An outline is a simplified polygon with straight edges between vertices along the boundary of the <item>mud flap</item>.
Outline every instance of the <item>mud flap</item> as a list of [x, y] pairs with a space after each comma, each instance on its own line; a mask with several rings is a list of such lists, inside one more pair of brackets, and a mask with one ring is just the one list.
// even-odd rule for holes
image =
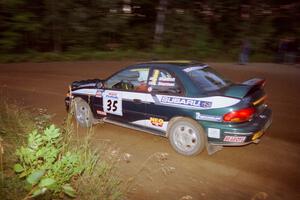
[[210, 155], [211, 155], [223, 149], [223, 146], [219, 145], [213, 145], [209, 143], [206, 144], [206, 148], [209, 156]]

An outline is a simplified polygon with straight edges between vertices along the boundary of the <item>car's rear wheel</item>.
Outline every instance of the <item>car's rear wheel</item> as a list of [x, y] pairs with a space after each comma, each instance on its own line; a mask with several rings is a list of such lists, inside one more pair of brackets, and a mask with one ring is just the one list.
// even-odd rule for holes
[[170, 142], [173, 148], [179, 153], [188, 156], [193, 156], [198, 154], [203, 151], [206, 145], [207, 139], [207, 137], [203, 128], [195, 121], [191, 119], [183, 117], [178, 117], [170, 121], [167, 132], [169, 139]]
[[73, 100], [73, 104], [72, 107], [73, 107], [76, 120], [81, 127], [87, 128], [92, 126], [94, 122], [94, 119], [93, 114], [88, 103], [82, 99], [80, 98], [76, 98]]

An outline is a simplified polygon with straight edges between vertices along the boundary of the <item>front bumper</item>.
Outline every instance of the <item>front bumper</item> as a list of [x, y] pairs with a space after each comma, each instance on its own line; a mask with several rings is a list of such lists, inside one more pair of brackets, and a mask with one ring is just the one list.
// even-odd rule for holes
[[[208, 141], [211, 145], [234, 146], [239, 146], [246, 145], [250, 143], [258, 143], [260, 139], [267, 129], [268, 129], [272, 122], [272, 112], [270, 108], [265, 108], [265, 110], [255, 117], [250, 121], [245, 123], [234, 124], [222, 123], [205, 123], [201, 124], [205, 127], [208, 137]], [[211, 129], [214, 129], [214, 131], [219, 130], [219, 134], [217, 138], [215, 133], [214, 135], [210, 134]]]
[[65, 105], [67, 112], [70, 110], [70, 106], [71, 102], [70, 97], [66, 97], [65, 100]]

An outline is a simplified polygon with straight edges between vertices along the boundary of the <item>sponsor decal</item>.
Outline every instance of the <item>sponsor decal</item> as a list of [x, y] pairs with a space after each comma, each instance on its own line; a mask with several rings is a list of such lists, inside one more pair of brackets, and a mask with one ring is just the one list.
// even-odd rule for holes
[[247, 136], [225, 136], [224, 140], [222, 141], [226, 142], [241, 143], [245, 141], [246, 137]]
[[220, 136], [220, 129], [212, 128], [208, 128], [208, 137], [213, 138], [218, 138], [219, 140]]
[[[171, 77], [159, 77], [158, 80], [161, 81], [175, 82], [176, 79]], [[150, 79], [148, 80], [153, 81], [154, 77], [150, 77]]]
[[108, 114], [106, 112], [99, 110], [97, 110], [97, 114], [106, 116]]
[[103, 108], [104, 112], [122, 116], [123, 115], [122, 106], [122, 98], [121, 93], [114, 92], [112, 91], [108, 91], [106, 90], [103, 94]]
[[196, 117], [194, 117], [198, 120], [202, 120], [211, 121], [220, 122], [222, 121], [222, 117], [221, 116], [207, 115], [201, 114], [200, 112], [196, 112]]
[[175, 86], [175, 83], [169, 82], [163, 82], [159, 81], [158, 84], [158, 86], [162, 86], [171, 87]]
[[206, 108], [210, 108], [212, 106], [212, 102], [200, 100], [188, 98], [177, 97], [167, 96], [162, 96], [162, 98], [160, 100], [161, 103], [167, 104], [182, 105], [196, 107]]
[[94, 96], [101, 98], [102, 96], [103, 90], [99, 89], [96, 91], [96, 95]]
[[166, 121], [164, 121], [162, 126], [156, 126], [151, 123], [149, 119], [144, 119], [146, 120], [139, 120], [131, 122], [133, 124], [139, 125], [145, 127], [152, 128], [150, 129], [155, 129], [161, 131], [166, 132], [168, 124], [168, 122]]
[[105, 97], [107, 98], [114, 99], [118, 99], [118, 94], [114, 92], [108, 92]]
[[156, 85], [157, 83], [157, 82], [159, 75], [159, 70], [155, 69], [157, 70], [154, 70], [153, 75], [150, 79], [151, 80], [149, 84], [150, 85]]
[[161, 77], [160, 76], [159, 81], [174, 82], [175, 82], [175, 78], [165, 77]]
[[176, 79], [174, 78], [166, 77], [162, 77], [158, 78], [158, 83], [156, 78], [155, 80], [155, 77], [151, 77], [150, 80], [149, 84], [152, 85], [162, 86], [171, 87], [175, 86], [175, 83]]
[[159, 118], [150, 117], [150, 119], [149, 119], [152, 125], [162, 127], [164, 123], [164, 120]]
[[241, 101], [238, 99], [226, 97], [219, 96], [205, 97], [201, 98], [183, 97], [176, 96], [160, 95], [156, 95], [158, 103], [169, 105], [173, 105], [175, 107], [180, 106], [189, 109], [196, 109], [200, 110], [220, 108], [231, 106], [236, 104]]

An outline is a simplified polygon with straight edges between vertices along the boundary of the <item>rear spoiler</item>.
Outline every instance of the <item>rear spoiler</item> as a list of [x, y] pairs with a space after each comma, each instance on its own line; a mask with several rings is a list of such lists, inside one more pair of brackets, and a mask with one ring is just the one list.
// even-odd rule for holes
[[252, 78], [254, 79], [250, 79], [248, 80], [243, 82], [242, 84], [245, 85], [254, 86], [258, 86], [262, 87], [264, 86], [266, 81], [265, 79], [257, 78]]
[[234, 84], [229, 87], [225, 90], [225, 95], [232, 97], [238, 98], [242, 98], [247, 96], [258, 90], [259, 90], [264, 87], [266, 81], [267, 80], [258, 78], [254, 78], [249, 80], [248, 80], [239, 84]]
[[263, 88], [266, 82], [266, 79], [257, 78], [253, 78], [243, 82], [242, 85], [245, 85], [250, 86], [248, 90], [248, 91], [245, 96], [246, 96], [254, 92], [255, 91], [260, 89]]

